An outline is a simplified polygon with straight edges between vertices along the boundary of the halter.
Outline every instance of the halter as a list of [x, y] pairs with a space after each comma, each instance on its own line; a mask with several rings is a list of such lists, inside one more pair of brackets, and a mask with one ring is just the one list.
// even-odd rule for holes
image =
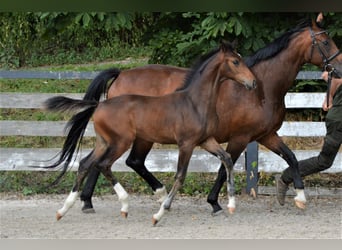
[[326, 96], [327, 107], [329, 106], [329, 102], [330, 90], [331, 81], [333, 73], [335, 73], [337, 76], [336, 70], [330, 62], [331, 61], [341, 53], [341, 51], [339, 50], [329, 57], [326, 56], [320, 46], [320, 43], [323, 43], [321, 42], [317, 42], [316, 38], [316, 34], [317, 35], [325, 33], [327, 34], [327, 30], [326, 32], [325, 30], [314, 33], [311, 27], [309, 29], [311, 35], [312, 41], [312, 47], [311, 51], [310, 60], [311, 61], [313, 53], [314, 47], [315, 46], [317, 46], [319, 52], [323, 60], [324, 65], [323, 66], [323, 71], [327, 71], [328, 73], [327, 91]]
[[314, 33], [311, 27], [309, 29], [311, 35], [312, 41], [312, 47], [311, 51], [310, 60], [311, 61], [313, 53], [315, 46], [317, 47], [320, 54], [322, 58], [323, 62], [323, 71], [326, 71], [330, 73], [334, 73], [337, 74], [336, 71], [336, 70], [330, 62], [342, 52], [340, 50], [337, 50], [334, 54], [329, 57], [325, 55], [324, 51], [321, 48], [319, 44], [323, 42], [317, 42], [316, 37], [316, 35], [319, 35], [324, 33], [327, 34], [327, 30], [326, 32], [325, 30]]

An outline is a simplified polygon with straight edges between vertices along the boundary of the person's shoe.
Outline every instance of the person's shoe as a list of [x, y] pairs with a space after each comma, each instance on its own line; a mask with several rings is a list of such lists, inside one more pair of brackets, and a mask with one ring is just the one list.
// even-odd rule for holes
[[287, 190], [289, 189], [287, 184], [284, 183], [281, 178], [281, 175], [277, 175], [275, 176], [276, 186], [276, 193], [279, 204], [283, 206], [285, 203], [285, 198]]

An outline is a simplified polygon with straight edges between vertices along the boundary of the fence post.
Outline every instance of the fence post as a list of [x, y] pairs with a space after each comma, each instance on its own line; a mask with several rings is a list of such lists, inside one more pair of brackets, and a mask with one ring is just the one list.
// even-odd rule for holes
[[246, 177], [246, 181], [247, 185], [246, 189], [246, 193], [251, 195], [256, 198], [258, 191], [258, 144], [255, 140], [247, 145], [247, 149], [245, 153], [245, 159]]

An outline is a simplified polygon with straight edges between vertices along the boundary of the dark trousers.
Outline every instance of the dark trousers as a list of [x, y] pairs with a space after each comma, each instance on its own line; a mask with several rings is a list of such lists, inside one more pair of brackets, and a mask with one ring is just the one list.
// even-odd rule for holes
[[[299, 166], [299, 170], [301, 177], [305, 176], [322, 171], [331, 167], [338, 152], [342, 141], [342, 121], [329, 121], [327, 118], [326, 123], [327, 133], [325, 137], [323, 146], [318, 156], [312, 157], [298, 162]], [[293, 181], [292, 173], [290, 168], [286, 168], [282, 175], [282, 179], [284, 183], [289, 184]]]

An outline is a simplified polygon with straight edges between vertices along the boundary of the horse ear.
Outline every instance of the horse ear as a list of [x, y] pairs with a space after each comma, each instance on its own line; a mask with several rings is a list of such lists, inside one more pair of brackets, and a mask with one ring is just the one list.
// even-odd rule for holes
[[235, 51], [238, 45], [238, 40], [236, 37], [231, 44], [231, 46], [232, 46]]
[[227, 46], [228, 42], [226, 40], [222, 39], [221, 38], [220, 45], [221, 43], [220, 48], [223, 52], [226, 52], [227, 50]]
[[316, 20], [316, 21], [318, 24], [322, 24], [323, 18], [323, 14], [324, 13], [320, 12], [317, 17]]
[[234, 50], [235, 49], [235, 45], [234, 44], [229, 42], [229, 41], [223, 39], [222, 38], [221, 43], [220, 49], [224, 52], [226, 52], [230, 50]]

